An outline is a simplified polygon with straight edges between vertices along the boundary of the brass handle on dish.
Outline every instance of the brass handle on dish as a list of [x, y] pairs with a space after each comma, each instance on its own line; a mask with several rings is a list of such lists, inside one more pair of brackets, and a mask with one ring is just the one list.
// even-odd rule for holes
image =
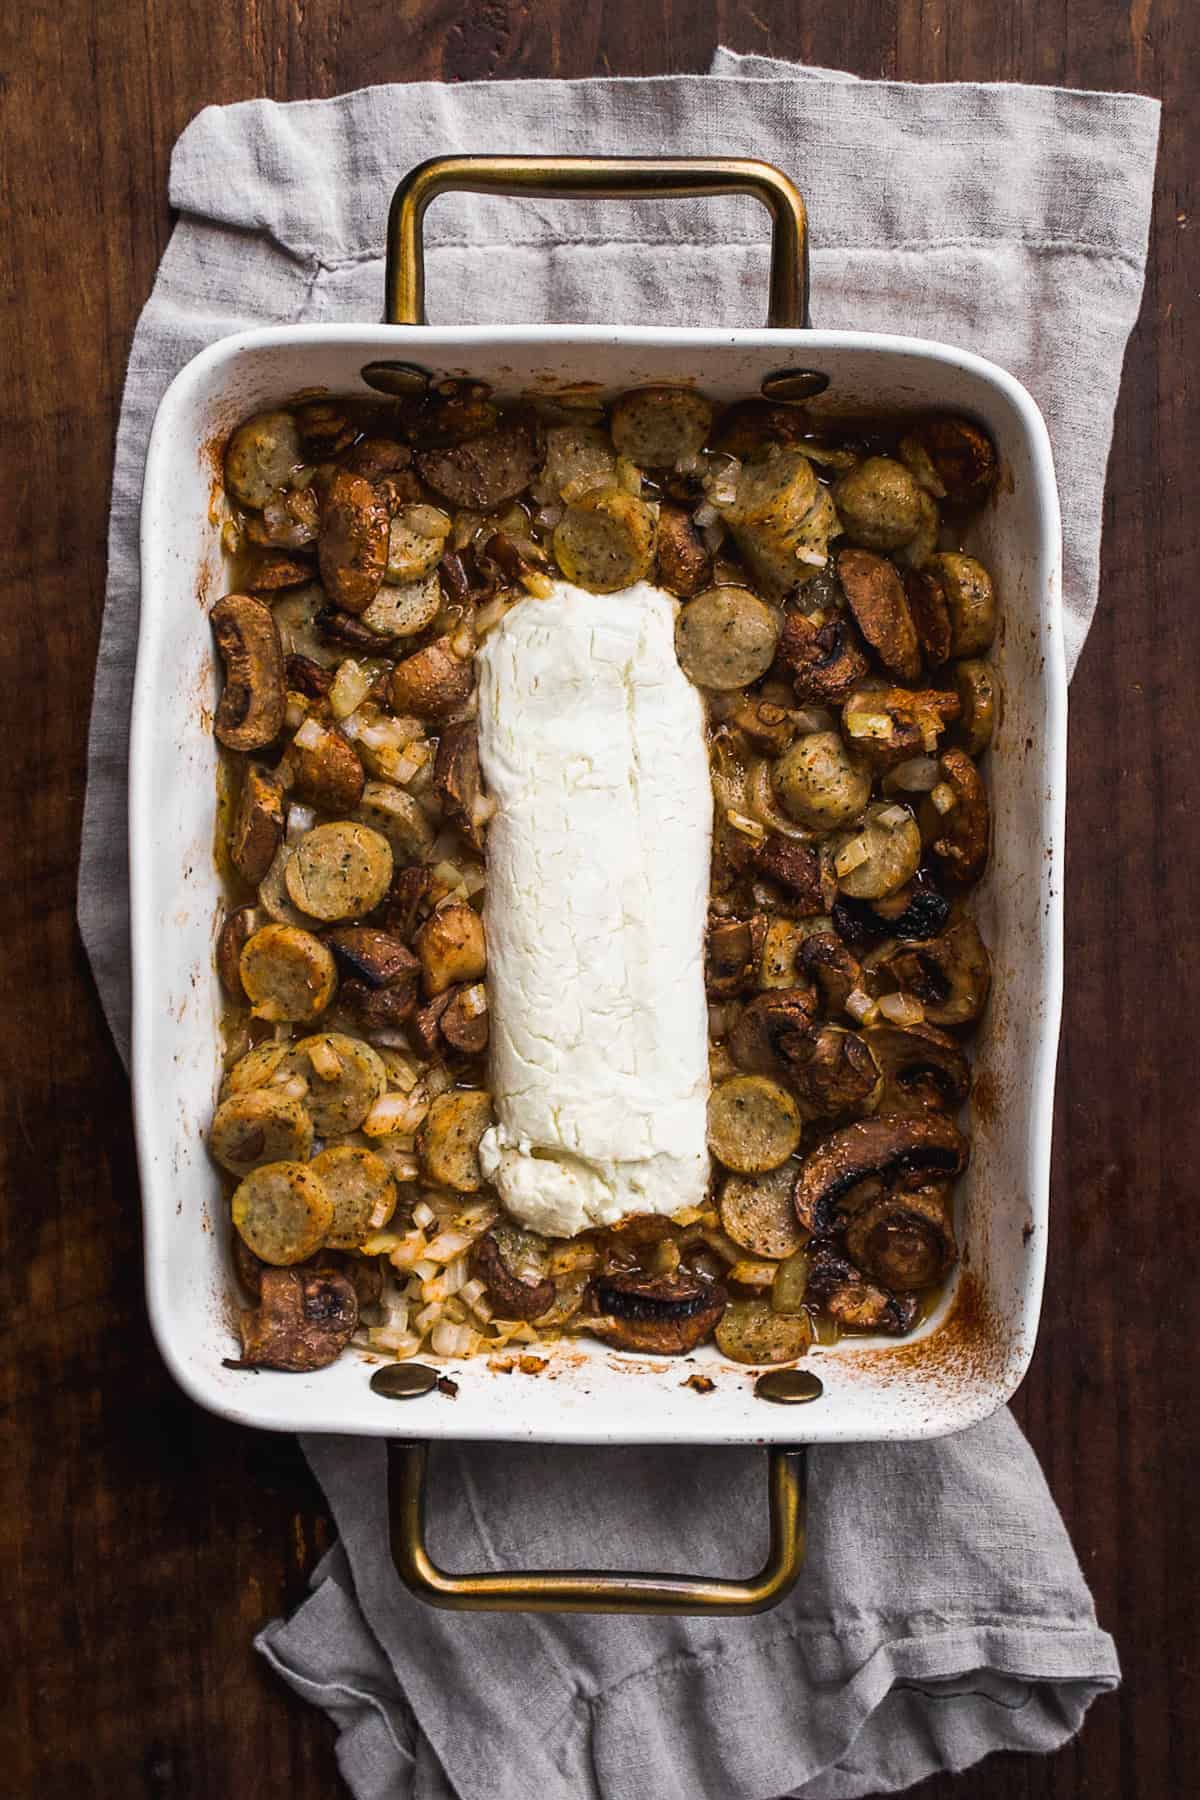
[[598, 1570], [522, 1570], [469, 1574], [449, 1574], [433, 1562], [425, 1543], [424, 1520], [428, 1457], [427, 1443], [389, 1442], [390, 1517], [393, 1554], [400, 1576], [416, 1597], [433, 1606], [455, 1610], [722, 1615], [747, 1615], [766, 1611], [783, 1599], [798, 1579], [805, 1555], [806, 1452], [801, 1447], [774, 1447], [768, 1450], [769, 1551], [764, 1567], [746, 1580]]
[[808, 324], [807, 235], [805, 205], [793, 182], [772, 164], [749, 158], [550, 157], [495, 155], [464, 155], [433, 158], [413, 169], [397, 186], [390, 209], [387, 235], [386, 316], [388, 324], [425, 325], [423, 219], [430, 201], [448, 191], [548, 198], [616, 198], [751, 195], [771, 213], [773, 228], [767, 323], [769, 327], [798, 328]]

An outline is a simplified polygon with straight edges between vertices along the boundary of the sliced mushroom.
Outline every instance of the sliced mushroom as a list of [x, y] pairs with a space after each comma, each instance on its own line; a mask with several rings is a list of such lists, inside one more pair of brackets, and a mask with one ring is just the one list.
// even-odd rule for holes
[[713, 559], [689, 512], [683, 507], [663, 503], [660, 509], [656, 541], [658, 584], [677, 597], [689, 599], [711, 586]]
[[805, 843], [772, 832], [756, 849], [753, 860], [756, 871], [785, 888], [788, 899], [785, 908], [800, 917], [827, 914], [838, 889], [829, 858], [823, 846]]
[[725, 999], [746, 991], [755, 986], [768, 924], [764, 915], [757, 913], [746, 919], [718, 918], [711, 921], [707, 933], [705, 974], [706, 992], [711, 999]]
[[960, 718], [952, 733], [954, 744], [975, 759], [981, 756], [991, 742], [999, 709], [1000, 692], [998, 679], [991, 665], [983, 660], [967, 659], [955, 665], [953, 673], [961, 708]]
[[286, 685], [289, 692], [297, 692], [308, 698], [320, 701], [328, 696], [334, 677], [334, 670], [304, 655], [287, 655], [285, 666]]
[[416, 935], [415, 946], [423, 968], [425, 992], [431, 999], [461, 982], [475, 982], [482, 978], [486, 969], [486, 946], [483, 920], [466, 902], [450, 901], [432, 914]]
[[240, 974], [240, 956], [245, 944], [264, 921], [254, 906], [243, 906], [232, 911], [223, 920], [218, 937], [215, 955], [216, 966], [221, 983], [227, 994], [241, 1002], [245, 997]]
[[732, 716], [730, 723], [746, 737], [754, 748], [773, 756], [779, 756], [786, 750], [796, 734], [796, 723], [788, 708], [752, 693]]
[[433, 770], [433, 786], [441, 801], [444, 818], [458, 828], [476, 851], [483, 852], [483, 837], [481, 811], [481, 779], [477, 727], [473, 721], [447, 727], [441, 734]]
[[325, 939], [345, 972], [375, 989], [388, 988], [401, 981], [412, 983], [414, 990], [420, 975], [420, 964], [401, 939], [385, 930], [367, 926], [339, 926], [327, 933]]
[[823, 831], [847, 824], [861, 815], [871, 795], [871, 773], [861, 758], [848, 749], [837, 731], [817, 731], [804, 734], [779, 758], [772, 772], [772, 785], [782, 808], [790, 817], [812, 830]]
[[957, 658], [979, 655], [991, 645], [996, 631], [997, 611], [994, 587], [988, 571], [977, 559], [962, 554], [946, 552], [932, 558], [928, 568], [941, 584], [950, 618], [952, 639], [951, 654]]
[[397, 869], [386, 905], [385, 916], [385, 929], [409, 943], [429, 905], [433, 880], [432, 869], [414, 865]]
[[937, 936], [944, 928], [950, 909], [949, 903], [924, 871], [919, 870], [916, 878], [893, 894], [876, 900], [866, 900], [840, 894], [832, 909], [832, 924], [846, 944], [870, 946], [886, 939], [923, 940]]
[[388, 642], [418, 635], [434, 623], [442, 604], [442, 594], [438, 574], [435, 570], [403, 584], [382, 586], [362, 613], [360, 624], [375, 636], [377, 649], [382, 639]]
[[846, 534], [854, 543], [872, 550], [887, 551], [896, 549], [910, 541], [921, 525], [920, 491], [910, 472], [899, 462], [883, 456], [870, 456], [839, 479], [833, 490], [833, 499]]
[[284, 826], [284, 795], [282, 782], [274, 771], [251, 763], [246, 768], [229, 838], [230, 859], [237, 873], [248, 883], [255, 886], [264, 878], [282, 841]]
[[891, 1193], [857, 1211], [847, 1227], [845, 1240], [849, 1256], [869, 1278], [896, 1293], [912, 1293], [942, 1281], [957, 1260], [957, 1247], [949, 1212], [947, 1189], [932, 1183], [915, 1191]]
[[343, 1274], [334, 1271], [264, 1268], [261, 1277], [261, 1297], [257, 1308], [240, 1312], [239, 1325], [242, 1344], [241, 1366], [301, 1373], [318, 1370], [333, 1364], [348, 1345], [358, 1325], [358, 1302], [352, 1282]]
[[961, 711], [957, 694], [949, 691], [861, 686], [847, 696], [842, 709], [842, 730], [854, 750], [877, 769], [887, 769], [922, 753], [934, 753], [940, 735]]
[[241, 579], [248, 592], [269, 593], [300, 586], [313, 580], [313, 570], [310, 564], [282, 553], [265, 550], [252, 550], [242, 558]]
[[837, 1202], [850, 1188], [872, 1176], [883, 1177], [918, 1169], [953, 1177], [961, 1173], [967, 1162], [968, 1145], [951, 1121], [943, 1115], [935, 1114], [921, 1119], [879, 1118], [858, 1121], [832, 1133], [804, 1159], [793, 1196], [800, 1225], [815, 1235], [825, 1235], [834, 1227]]
[[826, 1244], [812, 1246], [809, 1255], [807, 1297], [822, 1308], [841, 1330], [848, 1332], [873, 1332], [894, 1336], [904, 1335], [915, 1321], [917, 1306], [910, 1296], [896, 1296], [865, 1280], [855, 1265]]
[[610, 435], [618, 452], [640, 468], [667, 469], [701, 451], [711, 426], [713, 414], [711, 402], [691, 389], [661, 385], [631, 390], [618, 397], [611, 407], [609, 422]]
[[687, 1354], [712, 1333], [725, 1311], [727, 1299], [724, 1287], [684, 1273], [652, 1277], [640, 1273], [606, 1275], [593, 1280], [588, 1301], [593, 1331], [616, 1348], [651, 1354]]
[[867, 1044], [856, 1032], [829, 1023], [810, 1033], [799, 1046], [800, 1054], [792, 1060], [789, 1071], [791, 1085], [809, 1117], [830, 1119], [872, 1111], [881, 1085], [879, 1068]]
[[365, 780], [362, 764], [353, 746], [341, 733], [310, 718], [301, 727], [288, 746], [285, 761], [292, 778], [292, 791], [298, 799], [333, 813], [352, 813], [361, 801]]
[[542, 461], [542, 448], [539, 429], [533, 415], [512, 413], [504, 417], [496, 427], [446, 448], [417, 451], [416, 464], [423, 479], [437, 494], [454, 505], [486, 513], [515, 498], [529, 485]]
[[800, 613], [794, 612], [787, 615], [778, 646], [778, 660], [792, 673], [797, 698], [802, 702], [841, 703], [867, 673], [868, 663], [850, 620], [838, 617], [818, 625]]
[[899, 574], [891, 562], [866, 550], [845, 548], [837, 556], [837, 574], [860, 632], [890, 673], [904, 681], [916, 681], [920, 671], [920, 656], [916, 629]]
[[938, 484], [929, 491], [958, 505], [977, 505], [984, 499], [996, 482], [998, 470], [995, 448], [987, 434], [979, 427], [960, 416], [935, 414], [918, 421], [900, 445], [900, 453], [911, 468], [932, 469]]
[[[372, 656], [384, 655], [392, 646], [359, 619], [334, 607], [328, 606], [318, 609], [313, 624], [322, 640]], [[337, 660], [337, 652], [331, 652], [332, 659]]]
[[489, 1011], [486, 985], [482, 983], [467, 983], [450, 992], [448, 1003], [440, 1016], [439, 1022], [442, 1036], [450, 1048], [466, 1055], [480, 1055], [487, 1047], [489, 1036]]
[[225, 486], [238, 502], [253, 509], [261, 509], [302, 464], [304, 459], [297, 425], [291, 414], [281, 411], [271, 411], [254, 415], [235, 430], [228, 442], [224, 464]]
[[526, 1282], [512, 1273], [505, 1262], [499, 1243], [490, 1231], [475, 1241], [469, 1261], [472, 1275], [485, 1284], [496, 1314], [505, 1319], [537, 1320], [555, 1303], [556, 1291], [553, 1280], [546, 1278], [535, 1283]]
[[809, 1037], [816, 1020], [816, 997], [810, 988], [774, 988], [753, 998], [740, 1014], [730, 1034], [730, 1052], [739, 1068], [754, 1073], [787, 1077], [794, 1066], [805, 1060], [809, 1052]]
[[880, 1116], [919, 1116], [932, 1111], [954, 1112], [965, 1100], [970, 1088], [970, 1065], [956, 1041], [934, 1026], [924, 1024], [908, 1027], [876, 1023], [862, 1032], [884, 1078], [876, 1112]]
[[[419, 864], [432, 848], [435, 838], [429, 817], [413, 796], [384, 781], [368, 781], [364, 786], [361, 803], [356, 816], [360, 821], [385, 837], [391, 846], [397, 872], [395, 879], [399, 881], [406, 865]], [[426, 887], [431, 879], [430, 871], [422, 871]]]
[[880, 972], [890, 977], [902, 992], [909, 993], [923, 1004], [926, 1023], [943, 1027], [970, 1024], [983, 1013], [991, 982], [990, 958], [973, 920], [963, 915], [939, 937], [884, 953], [876, 965]]
[[930, 667], [936, 669], [945, 663], [951, 655], [953, 643], [953, 628], [944, 584], [936, 569], [928, 565], [908, 570], [904, 582], [906, 598], [920, 643]]
[[444, 719], [458, 711], [470, 697], [474, 682], [471, 659], [459, 657], [451, 647], [451, 639], [447, 636], [435, 640], [397, 664], [391, 679], [391, 701], [396, 713], [430, 719]]
[[254, 544], [285, 550], [305, 549], [316, 543], [319, 527], [319, 500], [312, 487], [288, 489], [275, 495], [266, 502], [260, 516], [251, 515], [246, 522], [246, 536]]
[[210, 616], [218, 651], [224, 665], [224, 685], [214, 720], [214, 732], [221, 743], [232, 750], [249, 751], [264, 748], [278, 736], [284, 724], [286, 701], [282, 648], [272, 611], [264, 602], [250, 595], [231, 593], [216, 603]]
[[799, 968], [814, 982], [820, 993], [826, 1011], [831, 1014], [842, 1013], [852, 992], [862, 991], [863, 971], [861, 963], [834, 933], [821, 931], [809, 934], [801, 945], [798, 960]]
[[940, 758], [941, 778], [953, 796], [953, 803], [947, 812], [940, 812], [932, 795], [922, 805], [921, 825], [933, 852], [959, 882], [970, 884], [979, 880], [987, 863], [990, 843], [990, 809], [984, 784], [974, 764], [964, 751], [949, 748]]
[[322, 581], [335, 607], [354, 615], [363, 613], [379, 591], [387, 561], [389, 521], [387, 508], [367, 478], [342, 469], [335, 473], [324, 496], [318, 552]]

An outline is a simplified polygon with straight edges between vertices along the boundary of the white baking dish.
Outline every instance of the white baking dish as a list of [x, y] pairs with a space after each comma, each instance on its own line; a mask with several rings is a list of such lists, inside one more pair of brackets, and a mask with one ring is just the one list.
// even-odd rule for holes
[[[896, 336], [816, 331], [537, 327], [316, 326], [259, 330], [223, 340], [196, 357], [169, 387], [156, 419], [147, 462], [142, 515], [142, 604], [130, 758], [134, 1088], [151, 1322], [164, 1359], [187, 1394], [220, 1415], [265, 1429], [541, 1441], [747, 1444], [834, 1441], [937, 1436], [972, 1424], [1005, 1402], [1022, 1378], [1033, 1348], [1043, 1278], [1055, 1058], [1060, 1006], [1065, 709], [1058, 502], [1047, 430], [1029, 394], [1004, 371], [963, 350]], [[984, 422], [998, 448], [1004, 477], [970, 544], [995, 574], [1004, 619], [995, 655], [1007, 700], [990, 760], [995, 850], [976, 908], [995, 961], [994, 997], [975, 1045], [974, 1157], [962, 1187], [962, 1267], [945, 1304], [911, 1341], [848, 1341], [810, 1354], [825, 1394], [798, 1414], [754, 1398], [754, 1372], [724, 1362], [711, 1346], [695, 1357], [717, 1381], [705, 1397], [684, 1386], [678, 1361], [628, 1357], [586, 1339], [560, 1347], [542, 1376], [492, 1374], [483, 1359], [455, 1366], [460, 1392], [452, 1404], [435, 1393], [403, 1410], [369, 1390], [367, 1365], [353, 1352], [315, 1375], [237, 1372], [221, 1362], [236, 1353], [226, 1207], [204, 1143], [220, 1075], [220, 995], [212, 955], [222, 895], [213, 861], [216, 676], [207, 609], [224, 590], [218, 446], [241, 417], [307, 389], [366, 393], [359, 370], [377, 359], [411, 360], [440, 373], [467, 372], [508, 393], [592, 382], [609, 392], [652, 381], [696, 382], [717, 401], [757, 393], [764, 376], [790, 364], [824, 372], [831, 380], [814, 413], [951, 408]]]

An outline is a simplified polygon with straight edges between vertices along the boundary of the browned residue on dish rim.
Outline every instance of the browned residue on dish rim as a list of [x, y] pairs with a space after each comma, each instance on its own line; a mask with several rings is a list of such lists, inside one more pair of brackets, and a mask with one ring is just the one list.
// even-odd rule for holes
[[840, 1371], [851, 1378], [861, 1375], [883, 1383], [893, 1381], [942, 1389], [973, 1390], [995, 1382], [1002, 1374], [1010, 1347], [1003, 1320], [998, 1316], [976, 1274], [965, 1267], [961, 1273], [947, 1318], [929, 1337], [884, 1348], [856, 1350], [844, 1338], [839, 1346]]

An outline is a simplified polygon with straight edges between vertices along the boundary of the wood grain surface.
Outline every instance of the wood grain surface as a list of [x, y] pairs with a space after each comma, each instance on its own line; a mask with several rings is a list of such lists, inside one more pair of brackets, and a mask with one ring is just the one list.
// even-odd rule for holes
[[101, 1016], [74, 924], [74, 889], [91, 678], [103, 596], [107, 488], [125, 355], [168, 235], [167, 168], [173, 138], [205, 103], [323, 96], [377, 81], [702, 70], [717, 42], [889, 78], [1022, 80], [1147, 91], [1167, 102], [1145, 306], [1129, 351], [1108, 486], [1102, 606], [1071, 693], [1067, 995], [1057, 1117], [1049, 1281], [1039, 1352], [1015, 1407], [1041, 1457], [1126, 1672], [1121, 1693], [1096, 1705], [1079, 1740], [1050, 1760], [998, 1758], [964, 1777], [925, 1783], [927, 1799], [1157, 1800], [1195, 1791], [1197, 1762], [1196, 1279], [1198, 837], [1195, 810], [1200, 605], [1195, 590], [1194, 364], [1199, 276], [1187, 115], [1200, 41], [1192, 0], [753, 0], [616, 0], [584, 6], [577, 0], [251, 0], [237, 7], [168, 0], [30, 0], [0, 18], [4, 316], [0, 617], [9, 753], [0, 823], [6, 961], [0, 963], [0, 1299], [3, 1429], [0, 1469], [0, 1656], [9, 1673], [0, 1718], [0, 1790], [41, 1799], [315, 1800], [338, 1791], [331, 1728], [269, 1675], [250, 1649], [254, 1629], [297, 1601], [331, 1530], [318, 1492], [292, 1442], [238, 1430], [197, 1412], [171, 1385], [146, 1330], [128, 1090]]

